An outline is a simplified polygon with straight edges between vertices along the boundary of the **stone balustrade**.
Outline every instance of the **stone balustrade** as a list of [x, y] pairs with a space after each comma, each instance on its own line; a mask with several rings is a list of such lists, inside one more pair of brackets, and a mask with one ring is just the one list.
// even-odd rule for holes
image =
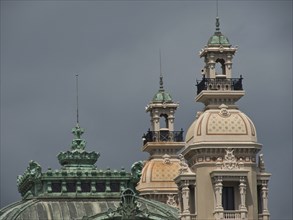
[[224, 219], [235, 220], [241, 220], [241, 212], [238, 210], [230, 210], [232, 211], [225, 210], [224, 213]]

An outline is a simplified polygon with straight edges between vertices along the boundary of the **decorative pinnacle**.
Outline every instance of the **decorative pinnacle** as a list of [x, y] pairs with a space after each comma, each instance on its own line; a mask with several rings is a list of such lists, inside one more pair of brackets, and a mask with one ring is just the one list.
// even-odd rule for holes
[[72, 133], [76, 139], [80, 139], [82, 134], [84, 133], [84, 129], [79, 126], [79, 124], [76, 124], [75, 128], [72, 129]]
[[71, 146], [73, 150], [84, 150], [84, 149], [86, 145], [86, 144], [85, 140], [81, 139], [81, 135], [84, 133], [84, 129], [79, 126], [79, 124], [76, 124], [75, 128], [72, 129], [72, 134], [73, 134], [75, 138], [73, 139], [72, 144]]
[[160, 91], [164, 91], [163, 84], [163, 77], [162, 72], [161, 57], [161, 50], [159, 51], [160, 61]]
[[218, 32], [219, 34], [220, 30], [220, 26], [219, 17], [216, 17], [216, 32]]

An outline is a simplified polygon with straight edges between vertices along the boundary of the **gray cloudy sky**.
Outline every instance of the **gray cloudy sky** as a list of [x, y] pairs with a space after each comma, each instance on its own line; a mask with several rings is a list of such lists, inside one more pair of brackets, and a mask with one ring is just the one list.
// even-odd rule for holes
[[[196, 112], [201, 110], [203, 105], [194, 101], [196, 91], [195, 80], [201, 78], [200, 71], [204, 64], [197, 54], [215, 30], [216, 1], [1, 1], [1, 6], [1, 207], [20, 199], [16, 185], [16, 176], [23, 173], [31, 159], [35, 160], [41, 164], [45, 171], [49, 166], [56, 170], [59, 166], [56, 156], [59, 152], [68, 150], [72, 139], [71, 129], [75, 124], [75, 74], [79, 73], [80, 111], [80, 125], [87, 130], [83, 137], [88, 141], [87, 149], [98, 151], [102, 154], [96, 165], [100, 168], [110, 167], [118, 169], [122, 166], [128, 169], [134, 161], [146, 159], [149, 155], [141, 152], [141, 136], [150, 126], [149, 115], [143, 110], [159, 87], [159, 49], [161, 48], [165, 87], [181, 105], [176, 114], [175, 128], [186, 130], [194, 119]], [[263, 144], [263, 151], [268, 171], [272, 173], [270, 184], [270, 208], [272, 219], [292, 219], [292, 1], [223, 1], [219, 0], [219, 13], [222, 32], [229, 37], [231, 43], [240, 47], [234, 59], [233, 71], [236, 78], [243, 74], [246, 94], [239, 102], [239, 106], [254, 122], [258, 132], [258, 141]]]

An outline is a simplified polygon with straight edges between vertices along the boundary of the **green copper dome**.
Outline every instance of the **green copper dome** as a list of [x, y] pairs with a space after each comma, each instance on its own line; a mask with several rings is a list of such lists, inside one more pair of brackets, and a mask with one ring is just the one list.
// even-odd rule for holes
[[216, 19], [216, 29], [215, 33], [211, 36], [208, 42], [208, 46], [220, 46], [218, 45], [227, 46], [231, 46], [227, 37], [223, 35], [220, 31], [220, 24], [218, 16]]
[[159, 90], [154, 96], [152, 100], [154, 102], [172, 102], [172, 99], [171, 95], [163, 90]]
[[229, 46], [230, 46], [230, 45], [229, 41], [227, 37], [223, 35], [222, 34], [221, 32], [217, 33], [217, 32], [212, 36], [211, 36], [208, 42], [208, 46], [218, 45]]
[[152, 102], [162, 103], [167, 102], [172, 102], [172, 98], [170, 94], [167, 92], [165, 90], [163, 86], [163, 77], [161, 72], [160, 77], [160, 84], [159, 82], [160, 86], [159, 91], [155, 94], [152, 100]]

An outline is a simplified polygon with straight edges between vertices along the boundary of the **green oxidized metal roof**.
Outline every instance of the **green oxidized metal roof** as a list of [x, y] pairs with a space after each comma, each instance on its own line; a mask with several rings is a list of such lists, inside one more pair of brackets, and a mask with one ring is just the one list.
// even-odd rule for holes
[[227, 37], [223, 35], [220, 31], [220, 26], [219, 19], [217, 16], [216, 21], [216, 29], [215, 33], [211, 36], [208, 42], [208, 46], [218, 46], [220, 45], [225, 46], [229, 46], [227, 47], [231, 46]]
[[172, 102], [172, 98], [170, 94], [164, 90], [163, 83], [163, 77], [161, 74], [160, 79], [160, 87], [159, 91], [155, 94], [152, 100], [154, 102], [164, 103], [165, 102]]
[[179, 214], [178, 209], [157, 201], [147, 200], [136, 195], [125, 195], [125, 192], [134, 191], [127, 189], [121, 193], [121, 197], [117, 199], [109, 199], [103, 198], [97, 199], [85, 198], [81, 199], [77, 198], [59, 199], [58, 198], [46, 199], [39, 198], [19, 201], [1, 209], [0, 214], [0, 220], [26, 220], [30, 219], [34, 220], [45, 219], [78, 219], [91, 220], [114, 219], [120, 219], [124, 220], [135, 219], [143, 219], [160, 220], [164, 219], [173, 220], [179, 219]]
[[61, 169], [53, 171], [50, 167], [47, 171], [43, 172], [40, 164], [34, 161], [30, 161], [28, 166], [23, 175], [19, 175], [17, 178], [17, 185], [23, 199], [46, 198], [56, 198], [65, 199], [73, 197], [76, 198], [97, 198], [119, 199], [120, 191], [126, 188], [134, 188], [139, 180], [142, 167], [141, 162], [137, 162], [131, 169], [131, 173], [127, 172], [122, 167], [120, 171], [116, 170], [111, 171], [110, 168], [106, 170], [97, 169], [95, 163], [99, 157], [99, 153], [94, 152], [89, 152], [85, 151], [86, 141], [80, 138], [84, 130], [77, 124], [72, 131], [74, 135], [70, 151], [62, 152], [58, 154], [59, 161], [62, 166]]
[[154, 102], [172, 102], [172, 98], [170, 94], [164, 91], [160, 91], [160, 89], [154, 96], [152, 100]]

